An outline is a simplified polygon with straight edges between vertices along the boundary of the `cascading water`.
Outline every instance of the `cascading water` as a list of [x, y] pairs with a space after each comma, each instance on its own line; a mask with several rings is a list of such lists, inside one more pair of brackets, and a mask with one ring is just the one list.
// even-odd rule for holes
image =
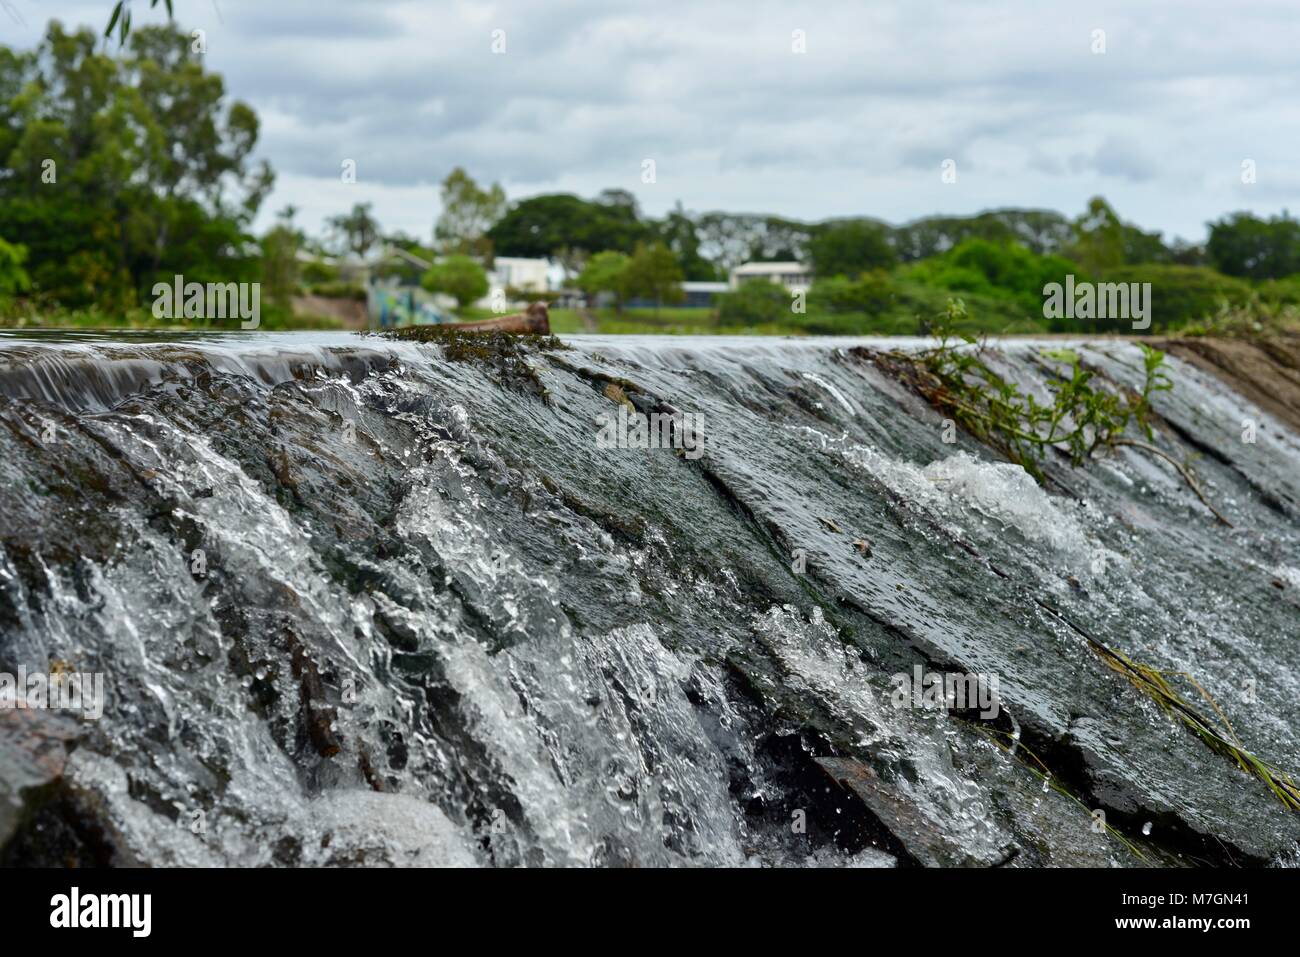
[[[1131, 448], [1078, 469], [1049, 458], [1047, 488], [959, 433], [872, 362], [863, 340], [571, 338], [565, 348], [460, 350], [342, 334], [118, 336], [0, 338], [0, 671], [102, 673], [103, 717], [29, 708], [0, 710], [0, 858], [8, 863], [171, 864], [761, 865], [1295, 863], [1300, 823], [1261, 782], [1209, 747], [1101, 661], [1086, 637], [1153, 668], [1191, 675], [1229, 722], [1242, 749], [1283, 770], [1300, 769], [1300, 441], [1286, 426], [1191, 364], [1170, 360], [1174, 390], [1156, 395], [1158, 446], [1193, 466], [1231, 528], [1218, 525], [1175, 471]], [[702, 454], [601, 444], [598, 420], [624, 409], [697, 415]], [[896, 678], [925, 671], [995, 678], [996, 717], [900, 702]], [[1135, 345], [1078, 343], [1086, 361], [1120, 384], [1141, 382]], [[1040, 389], [1048, 372], [1034, 342], [1003, 345], [1002, 371]]]

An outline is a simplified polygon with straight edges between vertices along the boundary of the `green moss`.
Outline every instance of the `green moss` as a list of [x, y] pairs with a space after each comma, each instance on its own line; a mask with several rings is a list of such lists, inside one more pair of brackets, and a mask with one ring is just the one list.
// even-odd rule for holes
[[489, 372], [503, 386], [545, 399], [548, 393], [536, 371], [528, 361], [528, 357], [539, 353], [567, 350], [567, 346], [554, 336], [503, 332], [499, 330], [479, 331], [460, 329], [453, 325], [426, 325], [387, 330], [371, 334], [394, 340], [440, 344], [443, 349], [443, 356], [449, 361], [476, 365]]
[[1050, 446], [1066, 447], [1075, 466], [1084, 464], [1097, 450], [1120, 444], [1122, 434], [1132, 422], [1150, 439], [1151, 394], [1172, 387], [1162, 368], [1164, 355], [1142, 345], [1146, 376], [1140, 394], [1097, 387], [1094, 372], [1084, 368], [1078, 354], [1068, 350], [1045, 351], [1043, 357], [1054, 370], [1047, 383], [1052, 400], [1048, 405], [999, 375], [983, 358], [983, 349], [971, 335], [954, 336], [953, 328], [967, 317], [963, 301], [950, 299], [947, 308], [932, 326], [939, 345], [923, 351], [872, 354], [877, 363], [903, 378], [941, 413], [950, 417], [972, 435], [994, 448], [1042, 482], [1044, 477], [1040, 464]]

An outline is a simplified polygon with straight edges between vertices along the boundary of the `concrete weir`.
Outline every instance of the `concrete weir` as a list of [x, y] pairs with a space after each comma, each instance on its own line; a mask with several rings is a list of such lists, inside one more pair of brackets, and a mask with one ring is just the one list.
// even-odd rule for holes
[[[1296, 861], [1300, 818], [1237, 754], [1284, 774], [1300, 771], [1300, 382], [1294, 344], [1160, 340], [1173, 388], [1153, 394], [1152, 455], [1120, 445], [1080, 466], [1051, 451], [1039, 481], [949, 422], [873, 353], [922, 346], [917, 340], [505, 336], [399, 341], [342, 333], [0, 335], [0, 673], [104, 675], [102, 715], [0, 707], [0, 862], [14, 864], [449, 865], [741, 865], [746, 863], [988, 867], [1273, 864]], [[1143, 356], [1131, 340], [1069, 341], [1105, 389], [1140, 386]], [[987, 357], [1007, 380], [1043, 396], [1053, 373], [1043, 340], [994, 342]], [[601, 441], [601, 423], [666, 417], [666, 442]], [[902, 682], [939, 674], [934, 695], [895, 693]], [[1169, 461], [1187, 463], [1220, 523]]]

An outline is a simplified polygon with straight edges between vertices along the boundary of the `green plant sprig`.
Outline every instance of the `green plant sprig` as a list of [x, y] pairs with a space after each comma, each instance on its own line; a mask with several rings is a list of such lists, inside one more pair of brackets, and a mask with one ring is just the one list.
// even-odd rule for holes
[[[997, 373], [984, 358], [986, 343], [969, 335], [956, 335], [953, 328], [968, 317], [961, 299], [952, 299], [930, 327], [939, 344], [919, 352], [892, 352], [890, 358], [912, 368], [911, 383], [937, 410], [950, 416], [976, 438], [998, 450], [1041, 483], [1046, 481], [1042, 463], [1048, 448], [1064, 448], [1075, 466], [1083, 465], [1099, 452], [1123, 446], [1140, 450], [1168, 461], [1221, 524], [1231, 524], [1208, 500], [1186, 465], [1154, 446], [1152, 395], [1173, 388], [1164, 368], [1165, 354], [1140, 343], [1143, 360], [1143, 383], [1140, 391], [1107, 389], [1098, 385], [1095, 372], [1084, 367], [1080, 356], [1071, 349], [1045, 351], [1044, 357], [1055, 364], [1046, 384], [1052, 400], [1048, 404]], [[1125, 436], [1130, 425], [1137, 427], [1146, 441]]]

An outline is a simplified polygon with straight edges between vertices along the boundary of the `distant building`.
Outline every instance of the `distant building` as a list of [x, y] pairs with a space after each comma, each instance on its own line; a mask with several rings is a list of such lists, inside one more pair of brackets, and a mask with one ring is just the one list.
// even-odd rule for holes
[[[724, 282], [700, 281], [684, 281], [679, 284], [684, 296], [681, 301], [672, 303], [662, 303], [678, 308], [709, 308], [713, 306], [718, 295], [728, 292], [731, 286]], [[627, 308], [645, 309], [655, 307], [657, 302], [652, 298], [637, 295], [626, 300], [623, 305]], [[611, 293], [601, 292], [595, 298], [597, 306], [611, 306], [615, 298]]]
[[509, 307], [514, 301], [508, 291], [527, 292], [547, 292], [551, 287], [551, 275], [553, 268], [549, 260], [541, 258], [505, 257], [495, 257], [492, 269], [488, 271], [489, 292], [475, 304], [479, 307], [497, 309]]
[[395, 277], [373, 280], [367, 287], [367, 309], [370, 325], [382, 327], [416, 324], [437, 324], [450, 321], [453, 301], [448, 297], [431, 293], [416, 285], [403, 284]]
[[510, 288], [540, 292], [547, 291], [549, 287], [550, 262], [543, 258], [495, 257], [493, 268], [489, 273], [490, 287], [503, 289]]
[[797, 262], [748, 262], [736, 267], [730, 274], [730, 288], [735, 289], [745, 282], [756, 280], [764, 280], [782, 285], [791, 292], [808, 289], [812, 283], [812, 272], [810, 267]]
[[679, 304], [686, 307], [706, 308], [713, 306], [718, 295], [728, 292], [730, 288], [729, 284], [725, 282], [701, 281], [685, 281], [680, 284], [686, 298]]
[[435, 324], [448, 321], [453, 301], [448, 297], [429, 292], [420, 286], [420, 277], [433, 265], [430, 260], [395, 245], [383, 242], [364, 259], [362, 274], [367, 293], [367, 309], [371, 326], [386, 326], [417, 324]]

